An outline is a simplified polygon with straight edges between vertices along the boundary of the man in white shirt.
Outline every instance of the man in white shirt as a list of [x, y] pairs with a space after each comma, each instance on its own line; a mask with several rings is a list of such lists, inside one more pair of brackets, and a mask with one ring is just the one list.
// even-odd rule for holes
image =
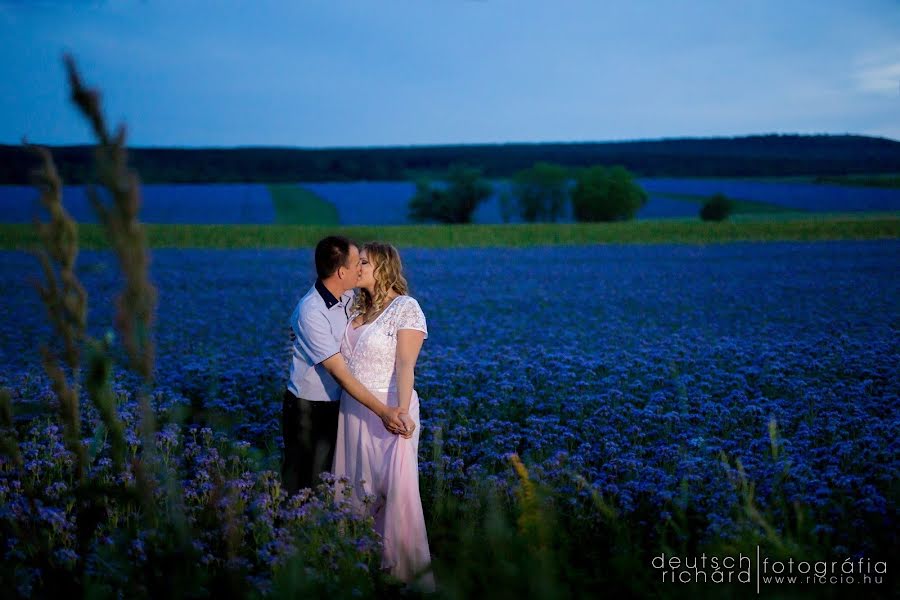
[[317, 281], [298, 303], [291, 317], [292, 337], [292, 358], [289, 382], [283, 398], [282, 424], [284, 444], [282, 470], [282, 484], [289, 494], [294, 494], [301, 488], [317, 486], [320, 473], [331, 471], [335, 448], [341, 392], [342, 388], [381, 418], [386, 428], [395, 434], [406, 430], [398, 416], [401, 409], [384, 405], [351, 374], [340, 352], [341, 339], [348, 321], [349, 311], [360, 272], [359, 250], [355, 244], [340, 236], [329, 236], [318, 242], [315, 252]]

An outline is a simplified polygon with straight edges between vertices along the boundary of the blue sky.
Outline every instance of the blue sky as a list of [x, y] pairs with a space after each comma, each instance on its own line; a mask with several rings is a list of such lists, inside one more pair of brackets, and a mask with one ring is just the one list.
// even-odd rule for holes
[[0, 143], [18, 143], [24, 134], [37, 143], [90, 143], [89, 131], [68, 102], [61, 56], [66, 49], [74, 54], [85, 79], [102, 90], [108, 116], [128, 123], [132, 146], [290, 146], [313, 147], [642, 139], [777, 133], [857, 133], [900, 139], [900, 3], [895, 0], [677, 0], [603, 2], [598, 0], [321, 0], [229, 2], [173, 1], [0, 1]]

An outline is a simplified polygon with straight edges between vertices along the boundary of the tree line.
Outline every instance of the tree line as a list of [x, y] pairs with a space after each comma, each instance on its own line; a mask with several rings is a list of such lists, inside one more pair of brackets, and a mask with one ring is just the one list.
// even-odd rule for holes
[[[251, 147], [223, 149], [130, 148], [129, 162], [143, 174], [143, 181], [160, 183], [207, 182], [268, 183], [314, 181], [401, 180], [444, 173], [455, 164], [477, 165], [487, 178], [506, 178], [539, 162], [553, 163], [574, 170], [598, 164], [619, 165], [640, 176], [782, 176], [793, 175], [828, 176], [900, 172], [900, 141], [862, 136], [766, 135], [728, 138], [692, 138], [596, 143], [493, 144], [407, 147], [312, 149]], [[86, 183], [94, 180], [92, 149], [87, 146], [51, 147], [61, 176], [70, 184]], [[28, 173], [38, 164], [21, 146], [0, 146], [0, 184], [29, 184]]]
[[[585, 169], [571, 170], [555, 164], [540, 162], [513, 175], [509, 189], [500, 191], [502, 218], [506, 223], [516, 216], [527, 222], [555, 222], [570, 214], [578, 222], [612, 222], [632, 219], [648, 200], [648, 196], [630, 171], [621, 166], [596, 165]], [[481, 169], [464, 165], [453, 165], [438, 183], [421, 176], [416, 183], [416, 192], [408, 205], [410, 219], [417, 222], [460, 224], [471, 223], [475, 210], [495, 192], [494, 185], [484, 177]], [[734, 202], [720, 192], [705, 200], [698, 213], [701, 219], [709, 221], [723, 221], [734, 212]]]
[[[514, 174], [509, 189], [501, 192], [503, 219], [508, 222], [515, 215], [527, 222], [556, 222], [571, 210], [571, 214], [577, 221], [613, 221], [633, 218], [639, 209], [646, 203], [648, 196], [629, 171], [620, 166], [611, 167], [597, 166], [572, 171], [559, 165], [541, 162]], [[416, 191], [409, 205], [411, 219], [418, 222], [469, 223], [477, 207], [494, 193], [494, 187], [484, 176], [480, 169], [463, 165], [453, 165], [438, 184], [424, 177], [417, 180]]]

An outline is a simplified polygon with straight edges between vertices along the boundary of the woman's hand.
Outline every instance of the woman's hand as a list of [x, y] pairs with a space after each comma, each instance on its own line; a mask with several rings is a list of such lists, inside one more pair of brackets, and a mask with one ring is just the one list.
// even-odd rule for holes
[[399, 418], [403, 423], [405, 427], [405, 431], [401, 431], [400, 435], [406, 439], [410, 439], [411, 438], [416, 427], [416, 424], [412, 418], [408, 413], [403, 412], [399, 413]]
[[377, 413], [381, 419], [385, 428], [391, 433], [396, 434], [400, 434], [404, 432], [406, 424], [399, 418], [400, 409], [397, 407], [389, 407], [382, 404], [379, 404], [380, 411]]

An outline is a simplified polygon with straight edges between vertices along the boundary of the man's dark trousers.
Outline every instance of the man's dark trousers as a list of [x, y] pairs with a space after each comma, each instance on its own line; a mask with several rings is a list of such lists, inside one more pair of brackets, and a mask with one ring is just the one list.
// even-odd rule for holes
[[297, 398], [289, 390], [285, 390], [282, 411], [282, 424], [284, 447], [282, 470], [282, 485], [291, 496], [301, 488], [314, 487], [320, 483], [320, 473], [331, 472], [335, 449], [340, 401], [313, 401]]

